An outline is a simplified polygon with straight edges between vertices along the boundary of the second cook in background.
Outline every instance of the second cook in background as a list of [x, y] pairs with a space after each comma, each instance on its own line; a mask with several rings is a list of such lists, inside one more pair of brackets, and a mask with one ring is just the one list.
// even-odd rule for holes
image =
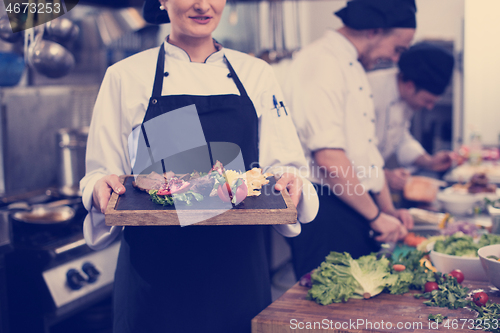
[[[292, 116], [309, 163], [311, 172], [310, 180], [315, 184], [320, 200], [320, 209], [313, 223], [303, 226], [301, 235], [290, 240], [295, 273], [297, 278], [317, 267], [331, 251], [348, 252], [355, 258], [380, 249], [378, 241], [395, 242], [407, 234], [407, 227], [412, 227], [413, 221], [407, 210], [396, 210], [391, 200], [383, 172], [384, 161], [376, 146], [374, 106], [370, 87], [365, 70], [370, 69], [380, 60], [398, 61], [400, 54], [410, 46], [416, 27], [416, 7], [413, 0], [353, 0], [335, 14], [342, 19], [344, 26], [337, 30], [327, 30], [323, 37], [298, 52], [290, 67], [289, 75], [283, 88], [290, 107], [289, 112]], [[373, 231], [379, 234], [374, 236]]]
[[[262, 60], [223, 47], [212, 38], [212, 33], [219, 23], [226, 0], [148, 0], [145, 5], [145, 18], [152, 24], [171, 23], [171, 33], [159, 47], [136, 54], [109, 67], [103, 80], [95, 106], [88, 139], [85, 177], [81, 182], [84, 205], [90, 212], [84, 223], [84, 233], [87, 244], [96, 249], [105, 247], [119, 235], [122, 228], [105, 226], [104, 213], [111, 191], [123, 195], [125, 190], [117, 175], [130, 174], [132, 167], [137, 166], [139, 138], [130, 133], [142, 133], [145, 138], [146, 126], [157, 124], [160, 118], [193, 104], [206, 142], [230, 142], [239, 146], [247, 170], [257, 165], [280, 176], [275, 188], [279, 190], [287, 188], [298, 211], [300, 222], [310, 222], [316, 214], [318, 202], [313, 186], [304, 178], [304, 193], [298, 171], [307, 166], [291, 117], [277, 114], [274, 99], [281, 105], [282, 95], [271, 67]], [[265, 236], [268, 226], [256, 225], [234, 226], [141, 226], [124, 228], [114, 283], [114, 333], [147, 333], [250, 332], [252, 318], [271, 303], [270, 279]], [[147, 138], [151, 147], [166, 145], [176, 146], [193, 137], [193, 128], [182, 128], [183, 134], [176, 136], [168, 129]], [[301, 224], [276, 227], [286, 237], [300, 233]]]
[[[418, 141], [410, 134], [409, 130], [414, 112], [424, 109], [432, 110], [439, 97], [443, 94], [451, 79], [454, 65], [454, 56], [444, 48], [427, 43], [419, 43], [414, 45], [402, 55], [398, 63], [398, 68], [378, 70], [368, 73], [368, 77], [371, 85], [374, 98], [376, 118], [376, 132], [379, 150], [386, 161], [392, 154], [396, 154], [399, 164], [404, 167], [415, 166], [435, 171], [444, 171], [451, 167], [452, 160], [450, 151], [441, 151], [430, 156]], [[390, 188], [394, 190], [402, 190], [410, 175], [409, 171], [403, 167], [391, 170], [385, 169], [385, 174]]]

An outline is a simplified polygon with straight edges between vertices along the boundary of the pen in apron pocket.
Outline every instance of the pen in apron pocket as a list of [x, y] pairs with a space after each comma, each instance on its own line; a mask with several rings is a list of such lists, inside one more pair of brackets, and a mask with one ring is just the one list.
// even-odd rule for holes
[[285, 115], [289, 116], [288, 115], [288, 114], [284, 105], [283, 101], [280, 101], [280, 104], [283, 109], [285, 113]]

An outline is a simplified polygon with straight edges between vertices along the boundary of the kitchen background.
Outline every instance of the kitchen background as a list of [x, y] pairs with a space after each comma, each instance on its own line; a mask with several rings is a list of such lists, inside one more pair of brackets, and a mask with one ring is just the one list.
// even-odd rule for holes
[[[158, 27], [145, 24], [140, 17], [141, 1], [89, 1], [82, 1], [64, 17], [76, 24], [79, 33], [62, 43], [74, 55], [75, 65], [68, 74], [58, 78], [50, 78], [31, 67], [21, 67], [19, 82], [12, 83], [14, 67], [5, 66], [7, 60], [0, 60], [0, 197], [4, 206], [18, 200], [36, 202], [35, 198], [46, 196], [51, 200], [78, 198], [78, 179], [83, 172], [82, 166], [85, 149], [85, 127], [90, 124], [93, 105], [106, 68], [117, 61], [142, 50], [159, 45], [170, 29], [168, 25]], [[411, 131], [430, 153], [440, 149], [456, 149], [463, 143], [468, 143], [473, 133], [479, 133], [484, 145], [498, 145], [500, 130], [499, 94], [500, 48], [495, 41], [499, 23], [495, 15], [500, 9], [500, 2], [493, 0], [416, 0], [418, 26], [415, 41], [428, 40], [453, 50], [457, 63], [452, 84], [434, 110], [417, 114]], [[23, 319], [15, 315], [32, 296], [48, 299], [25, 316], [37, 317], [36, 326], [30, 327], [30, 332], [51, 332], [62, 331], [78, 319], [87, 323], [95, 321], [94, 332], [110, 330], [101, 322], [110, 323], [101, 315], [110, 309], [109, 299], [112, 277], [99, 284], [66, 291], [67, 295], [46, 287], [57, 269], [65, 281], [68, 268], [81, 264], [95, 254], [85, 249], [80, 237], [75, 237], [82, 229], [72, 227], [64, 233], [64, 242], [55, 244], [44, 239], [42, 246], [30, 237], [23, 238], [17, 247], [13, 230], [8, 223], [0, 223], [0, 332], [22, 332], [16, 324]], [[224, 45], [263, 58], [272, 64], [279, 80], [284, 80], [288, 62], [294, 52], [321, 36], [326, 28], [337, 28], [342, 23], [332, 13], [345, 5], [345, 1], [229, 1], [214, 37]], [[290, 254], [285, 239], [272, 232], [271, 269], [274, 283], [273, 296], [277, 297], [295, 281], [289, 266]], [[17, 55], [18, 63], [22, 56], [24, 37], [14, 43], [0, 38], [0, 56]], [[100, 256], [108, 270], [100, 268], [102, 277], [113, 271], [113, 251]], [[48, 266], [30, 269], [36, 260], [51, 256]], [[74, 206], [79, 224], [85, 213], [80, 206]], [[7, 288], [27, 289], [22, 293], [7, 292]], [[4, 222], [11, 218], [6, 209], [1, 215]], [[3, 251], [10, 251], [5, 261]], [[0, 17], [4, 8], [0, 0]], [[29, 289], [22, 284], [31, 284]], [[19, 274], [12, 278], [12, 272]]]

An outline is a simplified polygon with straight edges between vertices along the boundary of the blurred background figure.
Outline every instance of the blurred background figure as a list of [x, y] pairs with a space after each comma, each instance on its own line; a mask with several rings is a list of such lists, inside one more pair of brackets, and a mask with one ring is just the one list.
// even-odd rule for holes
[[402, 190], [411, 173], [406, 167], [414, 166], [434, 171], [444, 171], [450, 168], [452, 164], [452, 152], [443, 150], [432, 155], [428, 154], [422, 146], [410, 133], [411, 121], [414, 113], [424, 109], [432, 110], [451, 80], [454, 64], [454, 56], [444, 48], [428, 43], [418, 43], [401, 55], [397, 68], [377, 70], [367, 74], [372, 88], [376, 117], [376, 134], [378, 141], [378, 147], [385, 161], [394, 154], [402, 167], [394, 169], [384, 169], [389, 186], [393, 190]]

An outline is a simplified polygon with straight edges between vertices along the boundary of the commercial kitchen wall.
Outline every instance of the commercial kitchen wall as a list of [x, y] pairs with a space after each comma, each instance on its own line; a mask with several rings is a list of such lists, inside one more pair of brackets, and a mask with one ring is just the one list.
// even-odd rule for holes
[[500, 145], [500, 47], [498, 41], [498, 32], [500, 28], [500, 23], [498, 19], [498, 13], [500, 9], [500, 0], [467, 0], [465, 7], [465, 55], [464, 67], [465, 71], [464, 102], [464, 126], [465, 139], [469, 140], [472, 133], [477, 132], [481, 134], [483, 143], [491, 145]]

